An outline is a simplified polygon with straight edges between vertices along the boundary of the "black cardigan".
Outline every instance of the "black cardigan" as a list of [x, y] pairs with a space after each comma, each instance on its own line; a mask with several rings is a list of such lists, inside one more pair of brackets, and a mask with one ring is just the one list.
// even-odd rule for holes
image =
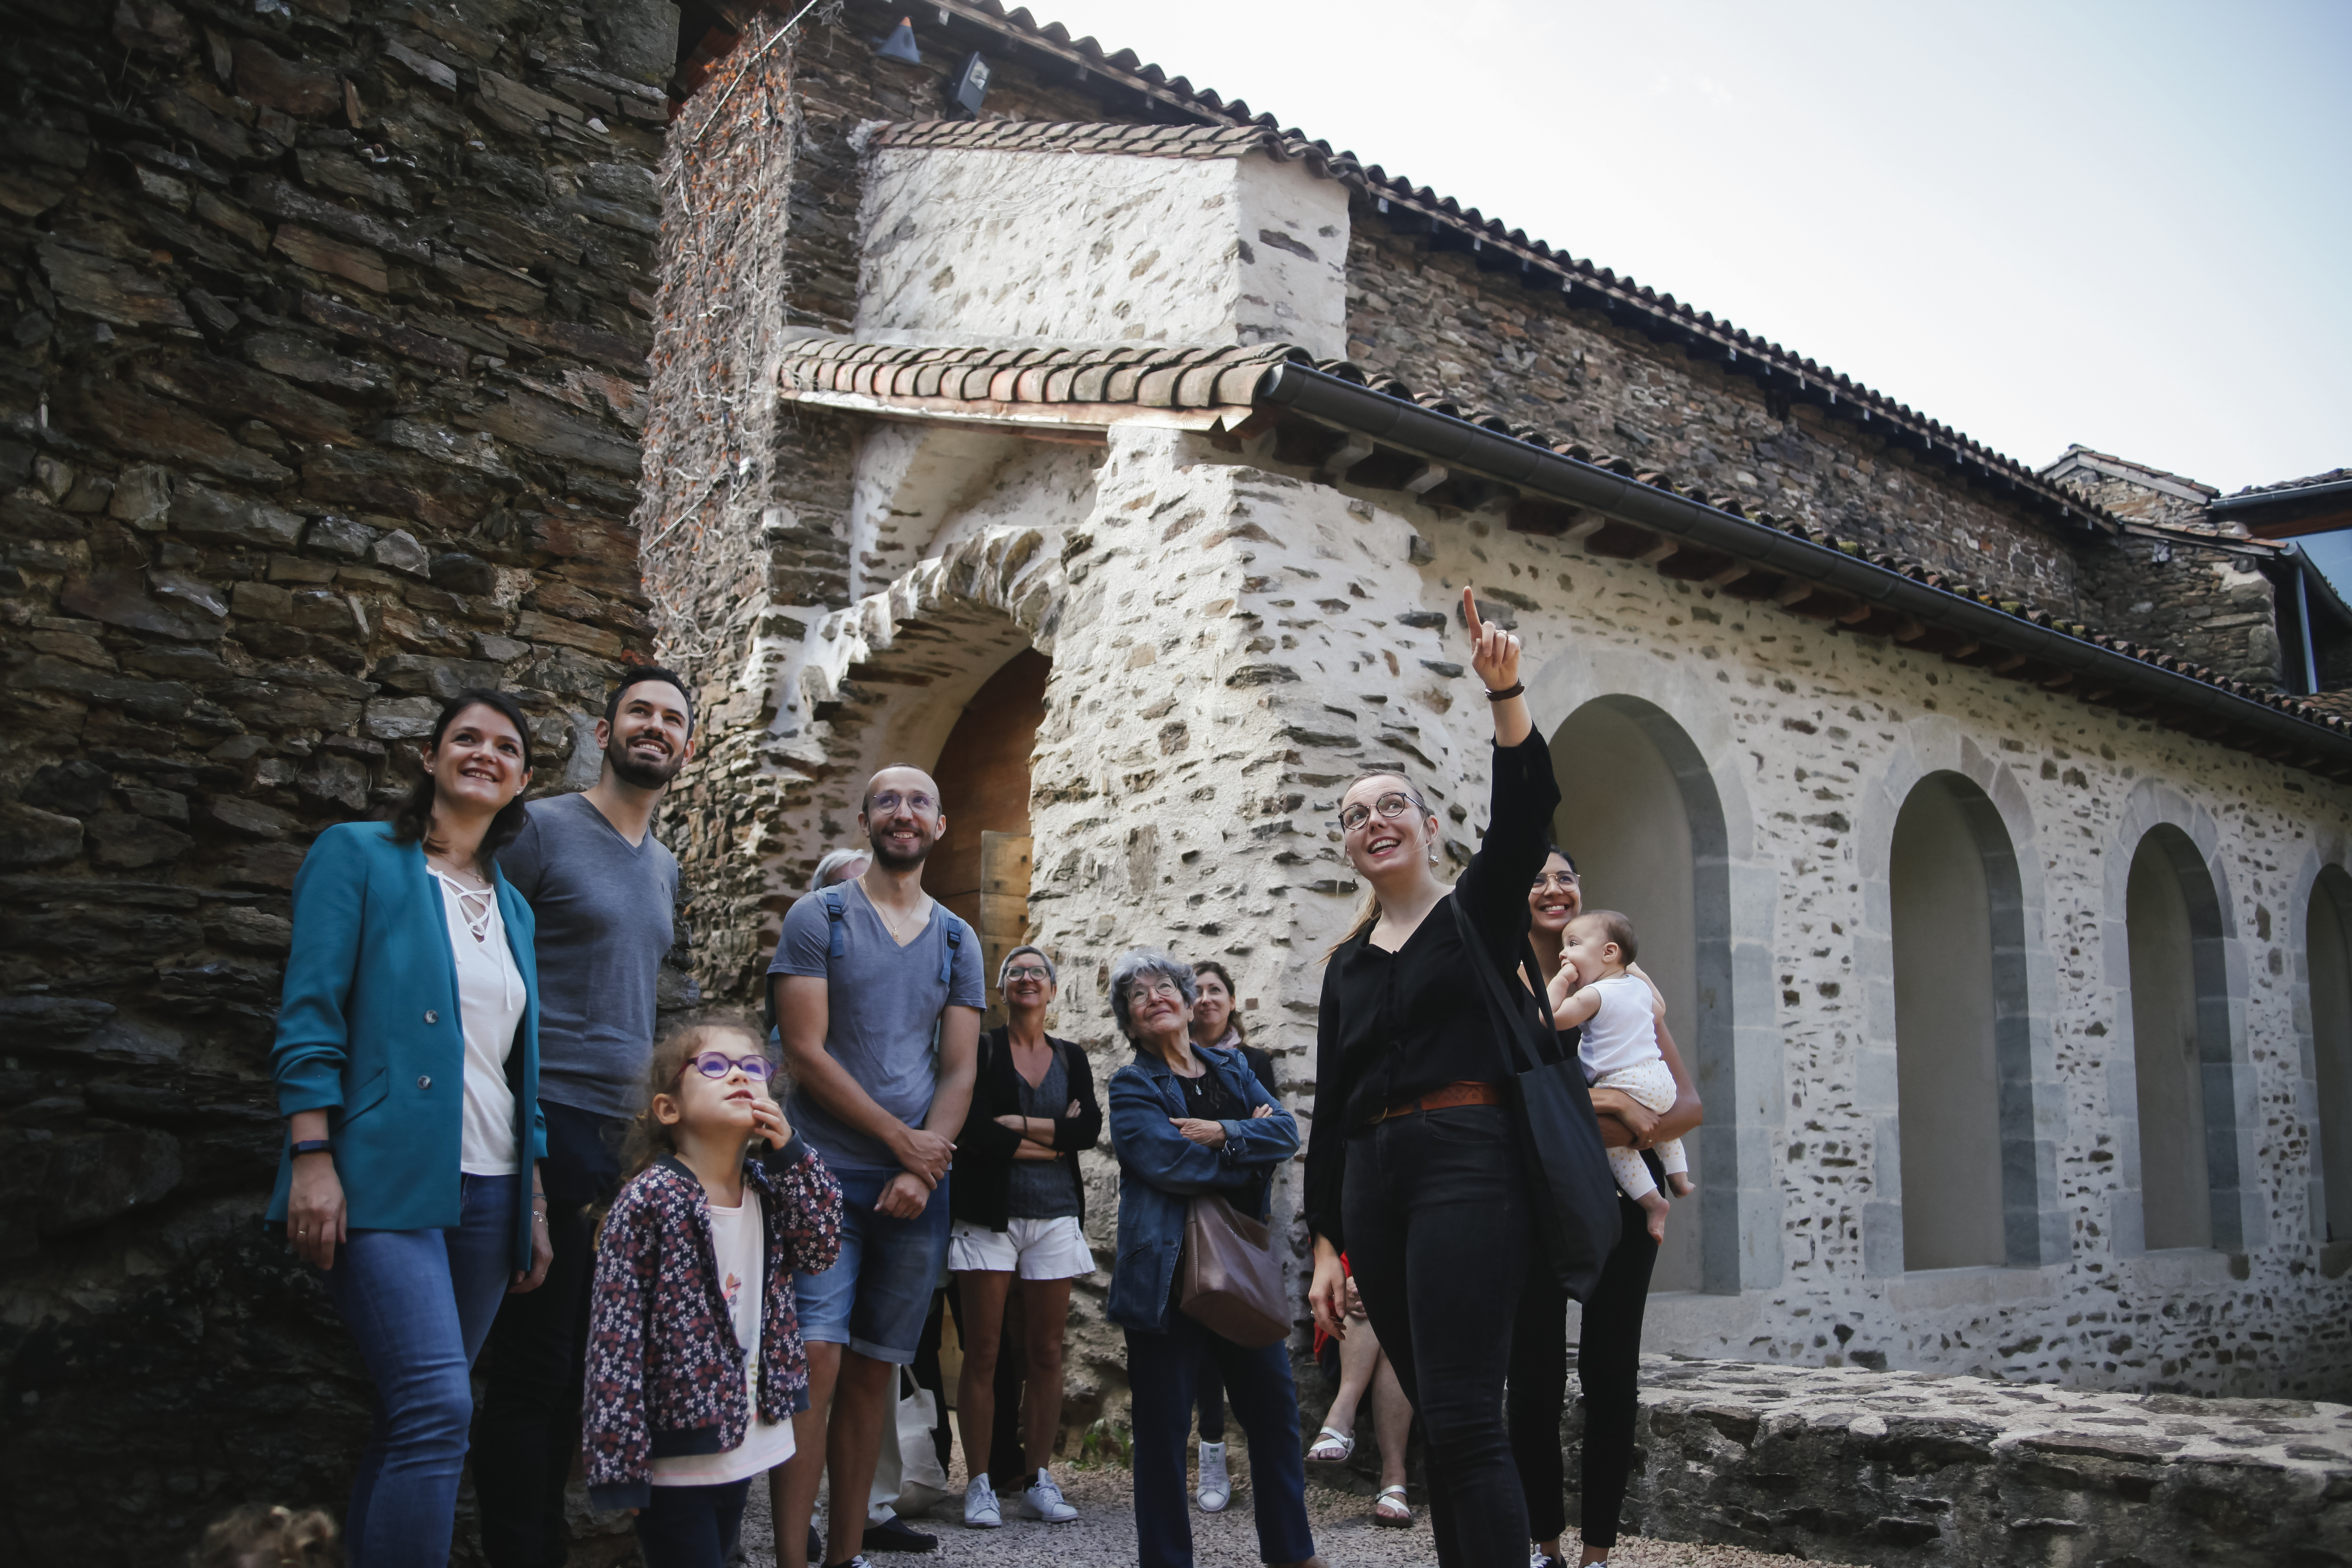
[[[1002, 1232], [1008, 1228], [1009, 1190], [1014, 1151], [1024, 1138], [993, 1120], [1003, 1114], [1021, 1115], [1020, 1085], [1009, 1047], [1007, 1027], [987, 1030], [980, 1039], [976, 1077], [966, 1121], [958, 1137], [950, 1186], [950, 1216]], [[1055, 1118], [1054, 1146], [1070, 1164], [1078, 1196], [1080, 1223], [1084, 1224], [1085, 1189], [1076, 1154], [1097, 1144], [1104, 1123], [1085, 1051], [1073, 1043], [1047, 1035], [1047, 1043], [1059, 1053], [1078, 1115]]]

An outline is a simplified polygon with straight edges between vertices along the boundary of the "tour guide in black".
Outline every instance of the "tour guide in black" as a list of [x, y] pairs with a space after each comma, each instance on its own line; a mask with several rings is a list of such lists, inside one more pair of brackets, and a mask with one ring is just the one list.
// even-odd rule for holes
[[543, 1165], [554, 1258], [544, 1289], [505, 1300], [489, 1335], [484, 1364], [487, 1394], [472, 1449], [484, 1554], [492, 1568], [561, 1568], [568, 1555], [563, 1489], [580, 1447], [585, 1335], [594, 1258], [589, 1209], [614, 1198], [622, 1138], [637, 1109], [653, 1043], [657, 969], [672, 941], [677, 862], [650, 830], [664, 789], [693, 753], [690, 703], [680, 677], [656, 667], [640, 667], [614, 691], [594, 733], [604, 754], [599, 782], [586, 792], [530, 802], [525, 827], [499, 855], [500, 870], [533, 909], [541, 999], [540, 1094], [550, 1149]]
[[[1489, 691], [1496, 728], [1489, 825], [1481, 847], [1451, 889], [1437, 879], [1438, 822], [1409, 781], [1393, 772], [1363, 776], [1340, 797], [1344, 851], [1371, 893], [1357, 927], [1328, 956], [1318, 1019], [1318, 1095], [1332, 1113], [1316, 1117], [1307, 1164], [1307, 1201], [1317, 1260], [1309, 1299], [1318, 1327], [1336, 1338], [1346, 1332], [1339, 1252], [1345, 1250], [1370, 1320], [1424, 1427], [1433, 1542], [1442, 1568], [1522, 1568], [1528, 1557], [1527, 1512], [1504, 1421], [1503, 1393], [1515, 1310], [1534, 1239], [1529, 1195], [1506, 1103], [1507, 1045], [1496, 1037], [1471, 964], [1513, 969], [1527, 941], [1528, 884], [1544, 861], [1551, 816], [1559, 800], [1545, 739], [1536, 733], [1518, 679], [1518, 639], [1481, 621], [1466, 589], [1463, 612], [1474, 641], [1473, 666]], [[1466, 951], [1448, 895], [1470, 916], [1479, 951]]]

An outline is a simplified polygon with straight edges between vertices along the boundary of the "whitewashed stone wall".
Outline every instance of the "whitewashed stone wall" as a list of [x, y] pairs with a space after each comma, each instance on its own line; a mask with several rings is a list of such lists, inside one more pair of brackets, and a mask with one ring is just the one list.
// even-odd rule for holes
[[[1058, 1029], [1087, 1041], [1104, 1076], [1122, 1060], [1101, 988], [1108, 960], [1139, 942], [1234, 964], [1255, 1039], [1276, 1052], [1285, 1098], [1310, 1118], [1319, 953], [1346, 928], [1357, 893], [1328, 818], [1344, 778], [1391, 763], [1423, 783], [1463, 859], [1484, 822], [1488, 727], [1451, 610], [1465, 581], [1515, 616], [1528, 648], [1530, 698], [1548, 734], [1596, 698], [1639, 699], [1687, 738], [1721, 806], [1733, 1005], [1709, 1112], [1706, 1293], [1661, 1295], [1651, 1310], [1651, 1348], [1796, 1363], [1856, 1363], [2126, 1388], [2326, 1394], [2352, 1383], [2343, 1259], [2315, 1240], [2312, 1068], [2300, 974], [2303, 910], [2319, 866], [2346, 856], [2347, 793], [2305, 775], [2064, 699], [1502, 529], [1492, 514], [1441, 517], [1252, 466], [1189, 434], [1121, 426], [1097, 449], [1008, 440], [955, 484], [935, 475], [919, 565], [819, 626], [779, 668], [779, 706], [819, 787], [769, 841], [794, 851], [845, 832], [858, 780], [882, 762], [931, 754], [969, 692], [1025, 640], [1055, 659], [1034, 763], [1033, 931], [1063, 967]], [[2028, 934], [2039, 1265], [1904, 1272], [1885, 862], [1894, 820], [1911, 784], [1938, 768], [1972, 778], [1998, 806], [2019, 861]], [[2236, 1127], [2243, 1192], [2239, 1249], [2147, 1253], [2140, 1245], [2123, 884], [2138, 836], [2161, 820], [2188, 832], [2216, 873], [2228, 916], [2232, 1068], [2208, 1122]], [[923, 467], [897, 430], [868, 439], [861, 486]], [[1107, 1258], [1115, 1206], [1108, 1160], [1092, 1158], [1094, 1238]], [[1090, 1343], [1097, 1377], [1117, 1361], [1098, 1327]]]
[[881, 147], [871, 152], [861, 216], [860, 296], [855, 331], [860, 338], [928, 344], [1296, 342], [1323, 359], [1345, 353], [1346, 189], [1260, 152], [1236, 158], [1191, 159], [1006, 151]]

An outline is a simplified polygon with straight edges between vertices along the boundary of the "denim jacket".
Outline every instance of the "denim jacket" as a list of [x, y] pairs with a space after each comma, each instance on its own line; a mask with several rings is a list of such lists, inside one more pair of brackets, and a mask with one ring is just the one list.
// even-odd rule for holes
[[1297, 1122], [1254, 1077], [1239, 1050], [1196, 1047], [1196, 1053], [1234, 1095], [1248, 1106], [1273, 1105], [1267, 1117], [1223, 1121], [1227, 1141], [1218, 1151], [1183, 1138], [1171, 1120], [1190, 1115], [1176, 1075], [1157, 1055], [1141, 1055], [1113, 1075], [1108, 1087], [1110, 1142], [1121, 1171], [1116, 1260], [1107, 1309], [1108, 1320], [1129, 1329], [1163, 1331], [1191, 1197], [1208, 1192], [1222, 1192], [1246, 1211], [1263, 1219], [1269, 1213], [1273, 1173], [1300, 1148]]

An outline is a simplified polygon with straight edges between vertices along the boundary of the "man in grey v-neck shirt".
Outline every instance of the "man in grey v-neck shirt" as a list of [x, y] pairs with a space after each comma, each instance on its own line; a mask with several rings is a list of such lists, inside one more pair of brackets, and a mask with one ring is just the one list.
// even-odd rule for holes
[[593, 1268], [589, 1208], [612, 1197], [622, 1139], [641, 1104], [655, 1029], [657, 970], [673, 941], [678, 865], [650, 829], [664, 790], [693, 752], [690, 702], [680, 677], [648, 666], [632, 671], [612, 696], [596, 734], [604, 753], [599, 781], [588, 792], [530, 802], [524, 828], [499, 855], [499, 870], [532, 907], [540, 990], [540, 1098], [550, 1141], [544, 1173], [554, 1258], [542, 1289], [505, 1299], [487, 1345], [487, 1395], [473, 1451], [484, 1553], [493, 1568], [561, 1568], [569, 1552], [562, 1494], [577, 1444], [583, 1338]]

